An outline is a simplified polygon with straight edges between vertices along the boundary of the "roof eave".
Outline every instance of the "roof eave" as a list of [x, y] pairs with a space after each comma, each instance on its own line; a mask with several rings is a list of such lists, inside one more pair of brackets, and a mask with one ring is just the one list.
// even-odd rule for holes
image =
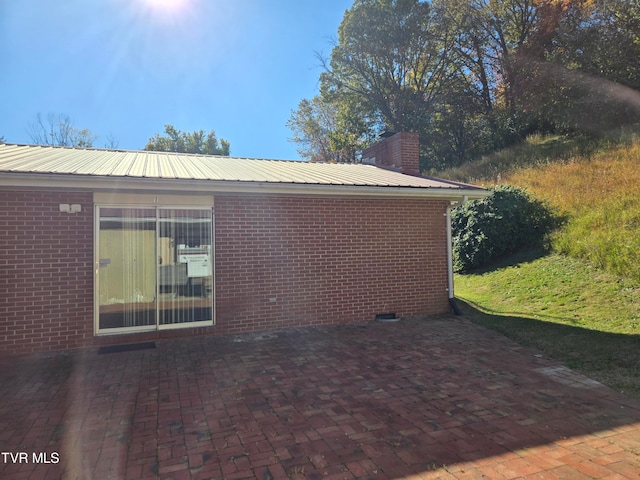
[[403, 186], [324, 184], [219, 180], [177, 179], [154, 179], [139, 177], [87, 176], [63, 174], [19, 173], [0, 173], [0, 187], [58, 189], [94, 191], [116, 191], [131, 192], [138, 191], [169, 192], [185, 194], [192, 193], [240, 193], [263, 194], [370, 196], [410, 197], [435, 198], [452, 201], [467, 199], [483, 198], [490, 195], [490, 191], [477, 187], [421, 187]]

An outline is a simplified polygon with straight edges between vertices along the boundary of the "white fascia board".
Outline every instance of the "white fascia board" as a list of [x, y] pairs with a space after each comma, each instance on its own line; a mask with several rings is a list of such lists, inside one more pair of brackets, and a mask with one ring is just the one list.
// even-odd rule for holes
[[435, 198], [453, 201], [481, 198], [491, 195], [490, 191], [480, 188], [432, 187], [416, 187], [316, 184], [261, 182], [229, 181], [158, 179], [123, 177], [109, 177], [45, 174], [9, 173], [11, 174], [0, 174], [0, 187], [51, 189], [82, 190], [87, 191], [117, 191], [130, 192], [205, 193], [307, 195], [360, 196], [370, 196], [416, 198]]

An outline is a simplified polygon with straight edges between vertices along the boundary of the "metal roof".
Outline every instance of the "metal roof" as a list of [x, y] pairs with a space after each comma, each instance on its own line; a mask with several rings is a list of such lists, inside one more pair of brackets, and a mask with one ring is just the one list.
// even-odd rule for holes
[[368, 187], [391, 187], [436, 190], [445, 190], [451, 193], [462, 190], [484, 196], [485, 190], [469, 185], [431, 178], [408, 175], [370, 165], [358, 164], [338, 164], [244, 158], [147, 151], [134, 151], [3, 144], [0, 148], [0, 179], [8, 180], [19, 175], [33, 177], [46, 174], [53, 183], [58, 176], [68, 179], [89, 179], [99, 177], [103, 179], [134, 179], [148, 182], [152, 179], [182, 183], [189, 182], [233, 182], [244, 183]]

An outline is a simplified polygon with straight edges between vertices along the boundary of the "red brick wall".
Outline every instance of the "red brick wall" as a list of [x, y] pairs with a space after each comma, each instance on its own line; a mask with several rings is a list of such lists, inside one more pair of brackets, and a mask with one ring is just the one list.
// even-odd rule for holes
[[[16, 354], [37, 351], [55, 350], [77, 347], [85, 344], [93, 335], [92, 313], [93, 309], [93, 279], [92, 272], [93, 246], [93, 206], [91, 193], [32, 192], [0, 191], [0, 352]], [[60, 203], [82, 205], [82, 212], [73, 214], [59, 212]]]
[[[439, 313], [448, 311], [445, 219], [446, 201], [392, 199], [215, 195], [216, 287], [216, 326], [128, 335], [93, 337], [93, 210], [92, 193], [31, 192], [0, 192], [0, 353], [16, 354], [198, 334], [225, 334], [296, 326], [369, 321], [378, 313], [394, 312], [401, 316]], [[59, 203], [79, 203], [84, 208], [80, 214], [59, 213]]]
[[320, 324], [369, 321], [378, 313], [394, 312], [401, 316], [440, 313], [448, 310], [445, 214], [447, 202], [437, 201], [354, 198], [217, 196], [215, 200], [216, 222], [216, 282], [218, 326], [228, 332], [310, 324]]

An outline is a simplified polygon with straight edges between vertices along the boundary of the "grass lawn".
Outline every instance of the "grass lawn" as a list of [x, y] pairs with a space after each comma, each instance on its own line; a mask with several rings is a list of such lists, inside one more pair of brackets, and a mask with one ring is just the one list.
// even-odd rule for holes
[[640, 284], [600, 271], [579, 260], [557, 254], [549, 254], [539, 251], [528, 251], [505, 259], [490, 270], [455, 276], [455, 293], [464, 312], [471, 320], [497, 331], [525, 345], [535, 347], [549, 356], [582, 373], [632, 397], [640, 398]]

